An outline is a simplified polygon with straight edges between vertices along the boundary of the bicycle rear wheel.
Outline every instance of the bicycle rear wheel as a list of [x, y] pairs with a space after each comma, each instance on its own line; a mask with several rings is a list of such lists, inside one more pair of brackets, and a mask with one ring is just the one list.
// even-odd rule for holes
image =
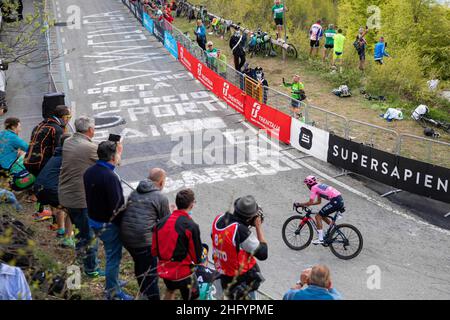
[[286, 51], [287, 51], [287, 56], [294, 59], [297, 59], [298, 55], [297, 49], [291, 44], [289, 44], [289, 45]]
[[304, 218], [300, 216], [292, 216], [285, 221], [282, 228], [282, 236], [283, 240], [288, 247], [294, 250], [300, 250], [304, 249], [309, 246], [312, 240], [313, 236], [313, 229], [309, 221], [302, 226], [300, 226], [301, 220]]
[[348, 224], [342, 224], [335, 227], [335, 228], [330, 235], [328, 241], [331, 252], [337, 257], [341, 259], [346, 260], [352, 259], [359, 255], [363, 247], [363, 240], [362, 236], [360, 232], [357, 228], [352, 225]]

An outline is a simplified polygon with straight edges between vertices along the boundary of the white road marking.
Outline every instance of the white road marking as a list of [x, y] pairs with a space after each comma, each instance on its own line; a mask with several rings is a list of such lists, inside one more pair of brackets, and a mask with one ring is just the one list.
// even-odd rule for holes
[[450, 212], [445, 215], [443, 216], [446, 218], [450, 216]]
[[61, 40], [63, 44], [67, 41], [66, 40], [65, 37], [62, 37], [62, 40]]
[[62, 27], [60, 30], [59, 28], [60, 33], [64, 33], [64, 29]]
[[65, 63], [66, 72], [70, 72], [70, 64], [69, 63]]
[[159, 131], [158, 131], [156, 126], [154, 125], [150, 125], [151, 132], [153, 137], [156, 137], [161, 135]]
[[98, 29], [93, 31], [89, 31], [88, 34], [95, 34], [108, 31], [113, 31], [123, 29], [132, 28], [136, 28], [135, 24], [126, 25], [122, 23], [120, 27], [116, 27], [104, 29]]
[[58, 18], [61, 18], [62, 17], [61, 13], [58, 13]]
[[95, 37], [101, 37], [115, 35], [133, 34], [142, 34], [142, 31], [140, 30], [131, 30], [129, 31], [124, 32], [108, 33], [97, 34], [89, 35], [87, 37], [88, 39], [92, 39]]
[[72, 90], [74, 89], [73, 82], [70, 78], [68, 81], [68, 83], [69, 89]]
[[[153, 76], [156, 74], [153, 72], [145, 74], [136, 76], [135, 76], [124, 78], [113, 80], [105, 82], [94, 84], [97, 86], [102, 86], [108, 84], [116, 83], [117, 82], [121, 82], [134, 79], [151, 76]], [[170, 73], [170, 71], [159, 71], [159, 73]]]

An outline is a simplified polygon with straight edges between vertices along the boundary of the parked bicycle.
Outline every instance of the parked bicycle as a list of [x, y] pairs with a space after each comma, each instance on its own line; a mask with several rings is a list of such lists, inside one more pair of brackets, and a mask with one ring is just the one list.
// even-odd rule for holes
[[284, 50], [286, 51], [286, 55], [290, 58], [297, 59], [298, 55], [298, 52], [296, 48], [292, 43], [288, 43], [283, 40], [279, 38], [279, 39], [273, 41], [273, 47], [274, 47], [277, 54], [282, 54], [283, 49]]
[[[359, 255], [363, 247], [363, 238], [359, 230], [354, 226], [350, 224], [336, 224], [336, 220], [345, 212], [345, 207], [330, 217], [331, 222], [325, 235], [324, 236], [323, 247], [329, 247], [332, 253], [337, 257], [344, 260], [352, 259]], [[282, 236], [283, 240], [288, 247], [294, 250], [302, 250], [308, 247], [311, 243], [314, 233], [318, 231], [315, 221], [311, 216], [318, 213], [307, 207], [297, 207], [294, 205], [293, 210], [300, 214], [288, 218], [283, 225], [282, 230]]]
[[232, 24], [233, 24], [231, 20], [227, 20], [220, 18], [215, 18], [214, 17], [211, 23], [211, 32], [222, 39], [226, 40], [227, 41], [230, 39], [231, 35], [231, 28]]
[[273, 54], [273, 49], [271, 39], [269, 35], [265, 32], [262, 32], [260, 28], [256, 32], [251, 35], [249, 40], [248, 47], [248, 53], [249, 51], [251, 58], [255, 55], [272, 56]]

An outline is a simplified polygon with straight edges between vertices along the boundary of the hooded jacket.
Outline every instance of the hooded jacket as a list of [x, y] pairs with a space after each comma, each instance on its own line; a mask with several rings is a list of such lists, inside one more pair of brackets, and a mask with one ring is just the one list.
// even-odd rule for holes
[[169, 203], [168, 199], [154, 184], [151, 180], [142, 180], [139, 184], [136, 190], [132, 192], [127, 201], [126, 210], [122, 213], [120, 231], [120, 237], [124, 247], [137, 248], [149, 247], [152, 243], [152, 230], [158, 221], [166, 216], [170, 215]]

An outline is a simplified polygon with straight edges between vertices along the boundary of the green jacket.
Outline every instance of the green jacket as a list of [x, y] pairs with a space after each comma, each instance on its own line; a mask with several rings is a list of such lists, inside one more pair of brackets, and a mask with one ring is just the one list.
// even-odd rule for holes
[[299, 90], [303, 90], [304, 92], [304, 84], [301, 82], [297, 82], [299, 83], [284, 83], [283, 85], [286, 87], [291, 87], [291, 96], [292, 98], [297, 100], [301, 100], [301, 91]]
[[222, 52], [217, 60], [218, 72], [222, 74], [227, 72], [227, 57]]

